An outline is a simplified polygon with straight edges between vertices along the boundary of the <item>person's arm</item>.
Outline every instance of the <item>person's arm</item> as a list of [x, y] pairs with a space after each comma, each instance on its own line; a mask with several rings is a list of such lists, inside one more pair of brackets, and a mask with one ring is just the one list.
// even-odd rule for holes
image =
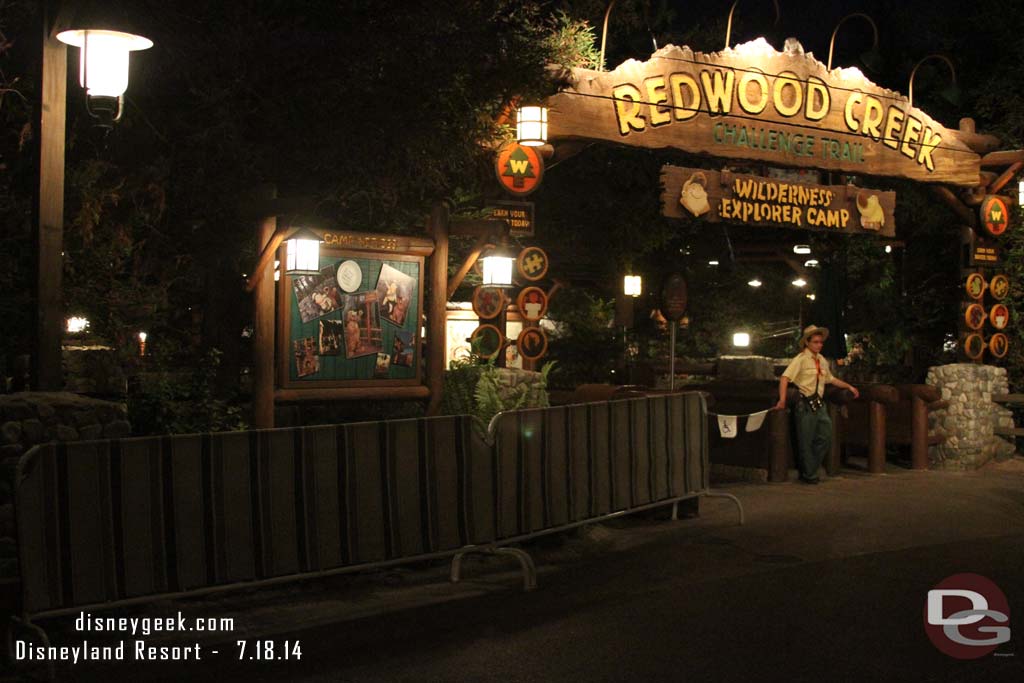
[[829, 380], [832, 384], [842, 389], [846, 389], [852, 392], [855, 398], [859, 398], [859, 391], [853, 386], [838, 378], [834, 376]]
[[773, 410], [780, 410], [785, 409], [786, 405], [787, 391], [790, 379], [784, 375], [780, 376], [779, 389], [779, 399]]

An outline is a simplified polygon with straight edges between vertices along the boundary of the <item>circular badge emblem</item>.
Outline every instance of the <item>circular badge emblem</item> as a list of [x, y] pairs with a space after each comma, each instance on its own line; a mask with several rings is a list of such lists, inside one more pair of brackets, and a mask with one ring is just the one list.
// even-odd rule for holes
[[976, 659], [990, 654], [1001, 644], [1010, 641], [1009, 617], [1010, 613], [1006, 596], [996, 584], [986, 577], [971, 573], [963, 573], [949, 576], [928, 591], [924, 609], [924, 627], [927, 635], [935, 647], [948, 656], [962, 660]]
[[519, 253], [516, 264], [518, 271], [523, 278], [529, 281], [537, 281], [542, 279], [547, 273], [549, 264], [548, 258], [545, 252], [541, 249], [537, 247], [527, 247]]
[[1005, 298], [1009, 292], [1010, 286], [1009, 280], [1007, 276], [1002, 274], [998, 274], [993, 277], [989, 285], [989, 290], [993, 298], [997, 300], [1001, 300]]
[[980, 212], [981, 222], [985, 230], [992, 236], [1001, 236], [1006, 230], [1009, 223], [1009, 211], [1005, 200], [1001, 197], [993, 195], [989, 195], [983, 201], [980, 208]]
[[350, 293], [358, 290], [362, 282], [362, 272], [360, 267], [356, 261], [352, 260], [347, 260], [340, 264], [337, 273], [337, 281], [342, 290]]
[[969, 334], [964, 340], [963, 345], [964, 353], [969, 359], [976, 360], [980, 359], [985, 350], [985, 343], [980, 334]]
[[538, 327], [530, 327], [524, 329], [520, 334], [517, 339], [516, 345], [520, 354], [524, 359], [532, 361], [539, 359], [545, 355], [547, 348], [547, 340], [546, 335], [542, 329]]
[[498, 181], [507, 192], [517, 196], [525, 196], [536, 190], [540, 185], [544, 170], [543, 161], [537, 149], [533, 147], [525, 147], [516, 143], [511, 143], [502, 148], [496, 159], [495, 171]]
[[990, 309], [989, 316], [990, 323], [996, 330], [1002, 330], [1006, 328], [1009, 322], [1010, 316], [1008, 307], [1002, 304], [996, 304]]
[[498, 316], [507, 305], [508, 300], [504, 292], [501, 288], [488, 286], [479, 286], [474, 289], [472, 301], [473, 310], [480, 319], [490, 319]]
[[477, 355], [489, 359], [497, 355], [500, 351], [504, 343], [504, 336], [496, 326], [489, 324], [484, 324], [477, 327], [471, 335], [470, 339], [471, 345]]
[[979, 273], [971, 273], [967, 278], [965, 284], [965, 288], [968, 296], [973, 299], [981, 299], [984, 293], [986, 286], [985, 278]]
[[973, 330], [980, 330], [984, 324], [987, 315], [983, 307], [979, 304], [975, 303], [968, 306], [965, 312], [965, 320], [967, 327]]
[[1000, 359], [1006, 356], [1009, 348], [1009, 341], [1007, 336], [1002, 333], [994, 333], [989, 341], [989, 350], [993, 357]]
[[517, 306], [522, 317], [525, 320], [533, 322], [539, 321], [547, 311], [548, 301], [546, 293], [538, 287], [527, 287], [522, 290], [517, 298]]

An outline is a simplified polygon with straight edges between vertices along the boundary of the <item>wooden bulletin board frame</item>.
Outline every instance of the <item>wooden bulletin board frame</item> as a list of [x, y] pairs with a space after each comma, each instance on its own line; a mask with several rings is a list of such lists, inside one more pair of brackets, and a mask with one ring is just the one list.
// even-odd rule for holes
[[[340, 378], [327, 374], [322, 378], [296, 376], [292, 333], [297, 307], [294, 285], [296, 278], [283, 273], [276, 285], [276, 336], [275, 372], [278, 395], [283, 391], [296, 398], [296, 394], [311, 393], [322, 394], [323, 390], [355, 388], [377, 389], [373, 394], [393, 388], [402, 393], [404, 387], [420, 387], [424, 384], [423, 361], [424, 340], [422, 336], [423, 323], [426, 257], [434, 251], [433, 240], [392, 235], [374, 235], [363, 233], [322, 232], [320, 259], [321, 268], [351, 260], [375, 266], [375, 272], [364, 273], [364, 285], [352, 292], [341, 292], [342, 295], [356, 295], [375, 291], [372, 285], [368, 288], [365, 284], [367, 278], [375, 283], [382, 266], [390, 263], [393, 267], [408, 264], [415, 267], [415, 310], [408, 310], [401, 329], [413, 332], [413, 363], [411, 376], [403, 378], [375, 378], [371, 375], [357, 378]], [[369, 362], [360, 356], [349, 360], [342, 350], [338, 361], [332, 364], [351, 367], [359, 360], [361, 367]], [[324, 315], [324, 319], [341, 320], [341, 311], [336, 315]], [[392, 354], [391, 345], [382, 344], [382, 353]], [[281, 262], [285, 262], [284, 245], [277, 254]], [[391, 335], [382, 338], [389, 341], [398, 332], [390, 329]], [[390, 327], [391, 323], [382, 323], [381, 328]]]

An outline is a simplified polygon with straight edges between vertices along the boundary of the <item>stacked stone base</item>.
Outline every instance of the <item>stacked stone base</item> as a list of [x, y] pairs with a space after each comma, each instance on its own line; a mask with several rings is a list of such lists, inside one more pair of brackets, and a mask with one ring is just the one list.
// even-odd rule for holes
[[1015, 451], [1014, 443], [994, 434], [996, 427], [1013, 427], [1012, 412], [991, 401], [992, 394], [1009, 394], [1007, 370], [999, 367], [961, 363], [929, 368], [926, 383], [940, 388], [943, 399], [950, 404], [947, 408], [934, 411], [929, 416], [930, 433], [945, 436], [945, 442], [928, 449], [931, 467], [948, 470], [967, 470], [976, 469], [992, 459], [1010, 457]]

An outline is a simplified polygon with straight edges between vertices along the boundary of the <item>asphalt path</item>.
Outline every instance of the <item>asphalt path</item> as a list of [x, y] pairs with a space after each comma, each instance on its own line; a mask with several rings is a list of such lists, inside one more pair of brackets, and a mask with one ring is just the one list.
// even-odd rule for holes
[[[524, 594], [506, 561], [492, 558], [467, 563], [464, 584], [444, 584], [442, 565], [218, 602], [177, 603], [147, 610], [220, 610], [239, 615], [243, 632], [206, 639], [203, 662], [62, 666], [59, 680], [322, 681], [743, 681], [756, 680], [819, 681], [1024, 681], [1024, 572], [1024, 468], [975, 474], [896, 473], [887, 477], [865, 477], [852, 472], [814, 488], [797, 484], [728, 487], [746, 503], [748, 523], [740, 527], [729, 501], [704, 500], [700, 518], [674, 522], [632, 518], [531, 546], [540, 568], [539, 589]], [[981, 574], [995, 582], [1009, 598], [1012, 639], [991, 654], [976, 660], [956, 660], [937, 650], [924, 634], [926, 592], [947, 576], [965, 571]], [[301, 643], [301, 658], [284, 661], [238, 661], [235, 638], [249, 638], [248, 655], [256, 639], [274, 640], [276, 655], [282, 655], [285, 641]]]

